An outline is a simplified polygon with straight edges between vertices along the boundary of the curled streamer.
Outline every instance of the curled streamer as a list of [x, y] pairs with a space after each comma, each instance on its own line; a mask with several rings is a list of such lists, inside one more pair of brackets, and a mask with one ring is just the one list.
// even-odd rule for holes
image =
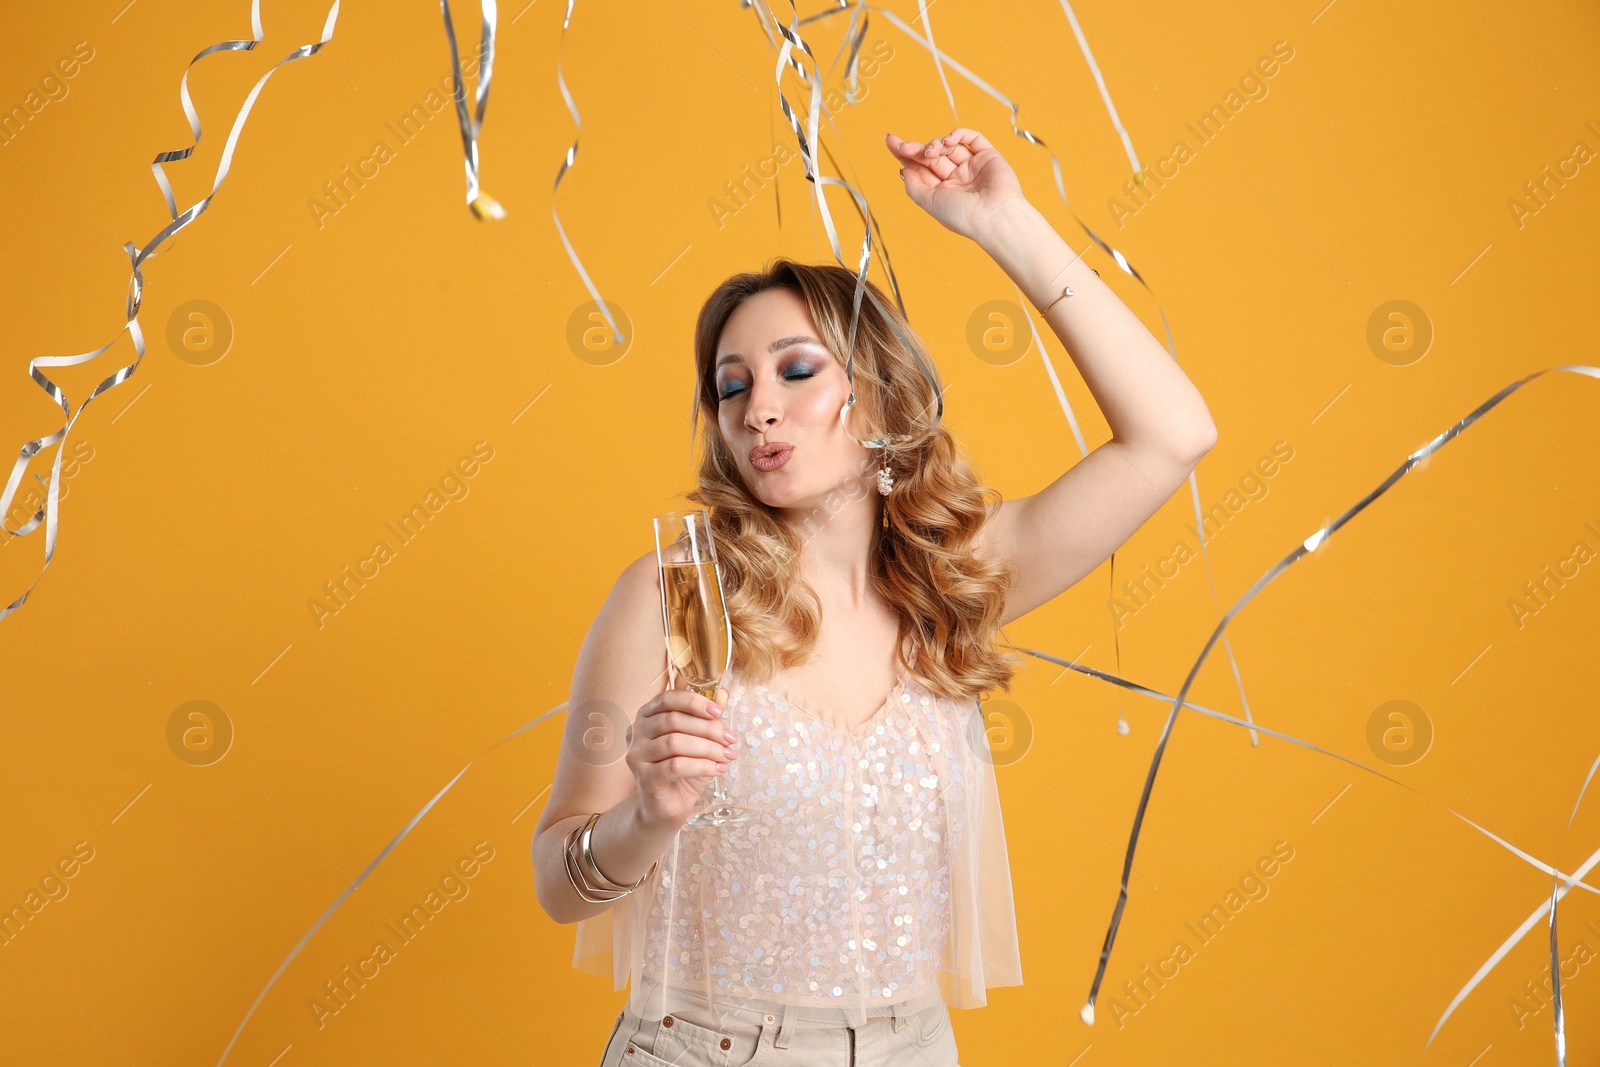
[[491, 81], [497, 18], [496, 0], [481, 0], [482, 22], [479, 71], [475, 92], [475, 117], [469, 114], [459, 53], [448, 0], [439, 0], [450, 52], [457, 114], [465, 154], [466, 187], [465, 200], [476, 218], [505, 218], [505, 210], [499, 202], [480, 189], [478, 139], [481, 132]]
[[[854, 104], [858, 102], [855, 92], [859, 82], [859, 54], [870, 20], [864, 0], [859, 0], [856, 4], [849, 7], [851, 18], [829, 70], [830, 75], [848, 45], [849, 57], [846, 63], [845, 89], [847, 103]], [[838, 13], [832, 9], [800, 20], [802, 25]], [[847, 0], [840, 0], [840, 10], [845, 8]], [[860, 24], [857, 30], [858, 19]]]
[[627, 339], [620, 331], [610, 309], [588, 275], [565, 232], [556, 209], [555, 196], [563, 177], [575, 161], [581, 132], [581, 118], [562, 74], [562, 58], [566, 36], [574, 8], [575, 0], [567, 0], [557, 54], [557, 75], [558, 85], [577, 129], [573, 141], [564, 155], [552, 188], [552, 217], [564, 247], [576, 271], [610, 327], [614, 344], [623, 344]]
[[[317, 54], [332, 37], [340, 2], [335, 0], [327, 14], [321, 40], [298, 47], [275, 64], [256, 82], [237, 114], [220, 159], [211, 191], [180, 214], [176, 210], [176, 203], [162, 165], [188, 158], [195, 146], [159, 153], [151, 166], [173, 218], [141, 249], [129, 241], [122, 246], [130, 259], [131, 274], [125, 302], [126, 321], [116, 337], [96, 349], [75, 355], [35, 357], [29, 364], [29, 375], [60, 406], [67, 422], [50, 434], [24, 443], [0, 497], [0, 528], [13, 537], [27, 535], [43, 523], [45, 531], [45, 552], [40, 571], [19, 596], [0, 611], [3, 620], [23, 605], [53, 559], [58, 533], [60, 471], [68, 434], [80, 415], [92, 400], [130, 378], [145, 355], [145, 342], [138, 321], [144, 286], [142, 263], [159, 255], [158, 247], [204, 212], [228, 174], [238, 137], [259, 93], [275, 71], [285, 64]], [[124, 329], [130, 334], [136, 351], [135, 359], [98, 383], [74, 412], [63, 390], [38, 368], [73, 366], [91, 361], [114, 345]], [[59, 442], [43, 507], [17, 531], [5, 526], [4, 517], [32, 457], [45, 447]], [[204, 57], [224, 51], [251, 51], [263, 40], [258, 0], [251, 0], [253, 40], [228, 40], [204, 48], [190, 61], [189, 68]], [[201, 123], [187, 91], [187, 67], [180, 85], [180, 96], [197, 145], [201, 135]]]
[[179, 214], [174, 194], [165, 174], [164, 163], [182, 161], [192, 154], [202, 136], [202, 126], [187, 87], [188, 75], [194, 64], [206, 56], [224, 51], [251, 51], [263, 40], [264, 34], [260, 19], [259, 0], [254, 1], [251, 9], [253, 40], [230, 40], [211, 45], [196, 54], [186, 69], [180, 82], [180, 99], [195, 141], [186, 148], [158, 153], [151, 165], [153, 176], [163, 194], [171, 219], [176, 220]]
[[[815, 198], [833, 254], [841, 266], [847, 267], [822, 187], [837, 184], [850, 193], [863, 220], [863, 240], [856, 275], [845, 370], [852, 388], [839, 413], [841, 425], [845, 425], [848, 412], [855, 402], [853, 363], [860, 305], [864, 295], [872, 300], [903, 344], [911, 352], [933, 391], [936, 410], [928, 430], [941, 423], [943, 411], [943, 392], [935, 375], [918, 353], [918, 348], [895, 322], [879, 299], [864, 287], [873, 246], [872, 233], [876, 224], [866, 198], [845, 180], [823, 175], [811, 147], [819, 142], [817, 126], [822, 92], [822, 72], [814, 54], [799, 31], [800, 20], [794, 0], [790, 0], [792, 13], [790, 26], [783, 25], [764, 5], [751, 5], [770, 42], [775, 44], [767, 20], [768, 16], [784, 40], [778, 52], [774, 75], [780, 107], [796, 138], [808, 181], [812, 181]], [[782, 72], [796, 47], [810, 59], [816, 77], [808, 77], [797, 60], [794, 65], [810, 88], [807, 126], [804, 130], [782, 90]], [[857, 440], [866, 448], [883, 448], [895, 443], [914, 442], [922, 435], [914, 433], [887, 433], [881, 437]], [[885, 255], [881, 257], [891, 290], [903, 317], [907, 317], [898, 284]]]

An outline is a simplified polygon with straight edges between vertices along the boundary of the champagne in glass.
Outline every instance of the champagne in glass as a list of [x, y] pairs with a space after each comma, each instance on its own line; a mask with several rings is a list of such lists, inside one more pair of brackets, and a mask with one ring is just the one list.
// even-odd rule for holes
[[[704, 508], [655, 516], [654, 521], [670, 688], [680, 676], [690, 690], [712, 699], [719, 682], [731, 663], [732, 633], [724, 599], [708, 515]], [[686, 826], [711, 827], [741, 824], [754, 817], [754, 810], [728, 799], [724, 777], [712, 776], [712, 791], [705, 805], [686, 819]]]

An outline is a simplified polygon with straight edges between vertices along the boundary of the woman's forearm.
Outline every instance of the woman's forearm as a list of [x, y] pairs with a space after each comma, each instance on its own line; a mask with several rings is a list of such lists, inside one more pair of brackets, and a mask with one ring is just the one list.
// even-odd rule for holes
[[[620, 884], [632, 884], [665, 854], [677, 832], [677, 828], [646, 825], [641, 815], [637, 793], [631, 793], [627, 798], [603, 812], [591, 831], [591, 850], [597, 867], [606, 877]], [[566, 833], [587, 821], [588, 815], [576, 815], [551, 824], [533, 842], [537, 900], [556, 923], [570, 923], [599, 914], [618, 902], [593, 903], [578, 896], [565, 870], [563, 853]]]
[[[1201, 395], [1168, 352], [1137, 317], [1056, 232], [1041, 212], [1025, 201], [1004, 212], [975, 239], [1038, 309], [1056, 301], [1044, 316], [1074, 362], [1111, 428], [1113, 439], [1128, 445], [1159, 447], [1182, 455], [1199, 454], [1215, 442], [1216, 430]], [[1057, 301], [1064, 286], [1071, 286], [1074, 295]]]

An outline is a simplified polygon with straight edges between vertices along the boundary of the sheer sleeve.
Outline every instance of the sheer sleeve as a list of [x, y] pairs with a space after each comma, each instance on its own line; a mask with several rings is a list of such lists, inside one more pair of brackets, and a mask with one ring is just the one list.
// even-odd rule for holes
[[614, 979], [614, 988], [619, 989], [626, 983], [627, 973], [625, 969], [619, 971], [615, 963], [619, 956], [614, 944], [615, 932], [614, 914], [616, 905], [597, 915], [579, 920], [577, 924], [573, 966], [580, 971]]
[[977, 701], [966, 706], [964, 736], [950, 736], [945, 743], [963, 755], [965, 786], [956, 802], [950, 805], [951, 866], [950, 937], [938, 980], [947, 1005], [954, 1008], [980, 1007], [987, 1002], [986, 988], [1023, 984], [1010, 869], [993, 759]]
[[987, 988], [1023, 985], [1010, 865], [993, 755], [978, 700], [962, 701], [936, 696], [937, 705], [948, 712], [923, 726], [943, 727], [945, 748], [955, 766], [960, 785], [947, 808], [950, 843], [948, 858], [950, 867], [949, 940], [937, 980], [947, 1007], [972, 1008], [987, 1004]]
[[638, 936], [650, 902], [658, 891], [662, 873], [659, 866], [643, 884], [600, 914], [577, 921], [573, 965], [581, 971], [613, 979], [613, 988], [619, 990], [628, 985], [630, 976], [640, 974], [644, 938]]

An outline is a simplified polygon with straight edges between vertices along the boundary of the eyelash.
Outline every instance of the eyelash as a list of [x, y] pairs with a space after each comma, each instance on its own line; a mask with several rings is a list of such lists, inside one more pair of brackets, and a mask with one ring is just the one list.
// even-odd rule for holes
[[[802, 364], [790, 368], [784, 378], [789, 379], [791, 375], [798, 375], [797, 380], [802, 380], [816, 376], [815, 372], [807, 365]], [[745, 390], [741, 389], [723, 393], [718, 397], [719, 403], [736, 396]]]

